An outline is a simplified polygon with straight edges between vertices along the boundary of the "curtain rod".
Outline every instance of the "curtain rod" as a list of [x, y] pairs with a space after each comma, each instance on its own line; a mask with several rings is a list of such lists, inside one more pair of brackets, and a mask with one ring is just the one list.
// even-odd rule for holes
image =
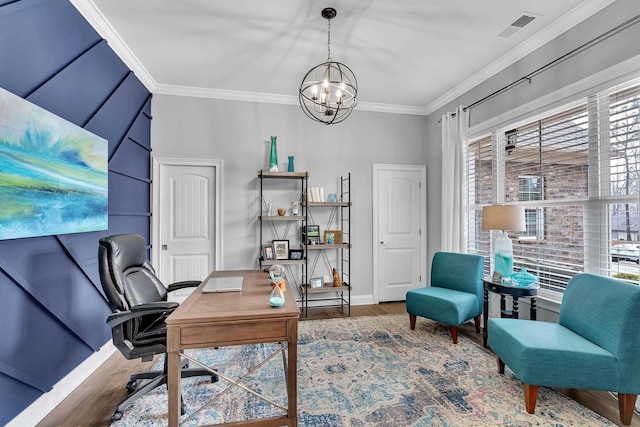
[[640, 19], [640, 13], [630, 19], [606, 32], [585, 43], [569, 52], [550, 62], [530, 73], [518, 79], [506, 86], [482, 98], [463, 108], [464, 111], [476, 106], [501, 93], [508, 90], [524, 81], [531, 83], [532, 77], [582, 51], [587, 49], [609, 37], [625, 29], [633, 24]]

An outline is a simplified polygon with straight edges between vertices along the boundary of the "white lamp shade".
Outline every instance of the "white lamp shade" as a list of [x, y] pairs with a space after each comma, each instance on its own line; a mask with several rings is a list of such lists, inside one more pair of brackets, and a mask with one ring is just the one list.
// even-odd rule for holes
[[483, 212], [482, 229], [489, 230], [526, 231], [525, 212], [524, 207], [512, 205], [496, 205], [494, 206], [487, 206], [483, 207]]

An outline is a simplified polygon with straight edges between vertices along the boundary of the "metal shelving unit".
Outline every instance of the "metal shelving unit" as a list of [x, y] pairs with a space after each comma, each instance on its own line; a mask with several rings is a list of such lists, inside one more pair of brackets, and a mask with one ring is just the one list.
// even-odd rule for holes
[[[303, 200], [307, 190], [308, 172], [270, 172], [262, 170], [257, 172], [260, 183], [260, 210], [257, 218], [259, 223], [259, 240], [262, 246], [265, 242], [265, 236], [264, 223], [271, 223], [273, 240], [288, 239], [292, 226], [298, 224], [302, 227], [306, 226], [307, 220], [306, 208], [302, 202], [300, 215], [262, 215], [263, 207], [265, 203], [264, 190], [265, 192], [265, 180], [281, 180], [298, 181], [300, 192], [299, 200]], [[258, 258], [258, 264], [261, 269], [276, 264], [284, 265], [294, 285], [298, 286], [303, 283], [306, 276], [307, 263], [307, 259], [306, 253], [303, 253], [303, 259], [299, 260], [285, 259], [278, 259], [268, 260], [264, 259], [260, 249], [260, 254]], [[300, 275], [294, 273], [291, 266], [300, 266], [301, 270]], [[294, 227], [295, 239], [298, 239], [298, 235], [300, 227]], [[292, 188], [290, 192], [297, 192], [296, 188]], [[294, 248], [290, 240], [290, 249]], [[299, 283], [295, 278], [300, 277]]]
[[[313, 223], [312, 211], [318, 209], [330, 209], [327, 227], [337, 224], [336, 229], [342, 231], [343, 242], [339, 244], [302, 245], [305, 251], [306, 273], [300, 286], [302, 309], [306, 316], [308, 315], [309, 303], [313, 303], [312, 307], [340, 307], [344, 310], [345, 306], [350, 317], [351, 295], [351, 270], [350, 266], [351, 236], [351, 178], [350, 174], [340, 177], [340, 195], [337, 202], [312, 202], [304, 203], [308, 222]], [[327, 253], [331, 251], [335, 251], [336, 267], [340, 267], [340, 275], [343, 286], [335, 287], [330, 284], [326, 284], [322, 287], [317, 288], [309, 286], [309, 281], [318, 267], [318, 262], [322, 260], [323, 266], [332, 272], [332, 263]]]

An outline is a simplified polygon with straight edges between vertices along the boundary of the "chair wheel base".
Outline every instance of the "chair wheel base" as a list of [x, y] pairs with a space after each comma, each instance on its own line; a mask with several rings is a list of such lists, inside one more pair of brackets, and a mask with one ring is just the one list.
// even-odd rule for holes
[[123, 415], [123, 412], [119, 411], [115, 411], [112, 416], [111, 419], [112, 422], [115, 422], [121, 420]]

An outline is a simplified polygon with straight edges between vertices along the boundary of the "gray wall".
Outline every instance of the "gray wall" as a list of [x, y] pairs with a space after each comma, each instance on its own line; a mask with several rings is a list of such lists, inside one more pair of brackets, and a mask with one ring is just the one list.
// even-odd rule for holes
[[[352, 281], [354, 298], [361, 297], [361, 301], [369, 300], [373, 293], [372, 280], [372, 163], [426, 164], [430, 141], [424, 138], [427, 133], [425, 116], [417, 116], [354, 111], [347, 120], [337, 125], [327, 126], [313, 121], [306, 117], [299, 106], [266, 104], [163, 95], [154, 95], [152, 103], [152, 144], [154, 157], [223, 159], [223, 175], [222, 226], [224, 230], [222, 248], [224, 269], [255, 268], [259, 249], [257, 216], [259, 205], [259, 183], [256, 171], [267, 168], [271, 135], [277, 135], [278, 155], [281, 171], [286, 170], [287, 155], [295, 155], [295, 170], [310, 172], [309, 186], [325, 187], [325, 194], [339, 191], [339, 176], [352, 172]], [[323, 229], [325, 224], [318, 221]]]
[[[371, 163], [427, 164], [428, 261], [440, 247], [441, 155], [441, 115], [459, 105], [468, 105], [600, 35], [640, 12], [640, 4], [635, 0], [617, 0], [608, 7], [456, 99], [427, 117], [355, 111], [344, 123], [326, 127], [308, 119], [297, 106], [290, 106], [159, 95], [153, 97], [152, 143], [154, 156], [224, 159], [223, 242], [224, 268], [254, 268], [257, 255], [257, 227], [255, 218], [258, 207], [257, 169], [267, 168], [269, 135], [277, 135], [280, 164], [285, 165], [287, 155], [295, 155], [296, 170], [308, 170], [311, 175], [309, 185], [337, 189], [337, 177], [351, 171], [353, 179], [353, 267], [354, 295], [359, 296], [372, 295], [372, 232]], [[472, 109], [471, 126], [511, 110], [640, 54], [640, 25], [636, 24], [627, 30], [556, 66], [533, 79], [532, 84], [523, 84]]]

